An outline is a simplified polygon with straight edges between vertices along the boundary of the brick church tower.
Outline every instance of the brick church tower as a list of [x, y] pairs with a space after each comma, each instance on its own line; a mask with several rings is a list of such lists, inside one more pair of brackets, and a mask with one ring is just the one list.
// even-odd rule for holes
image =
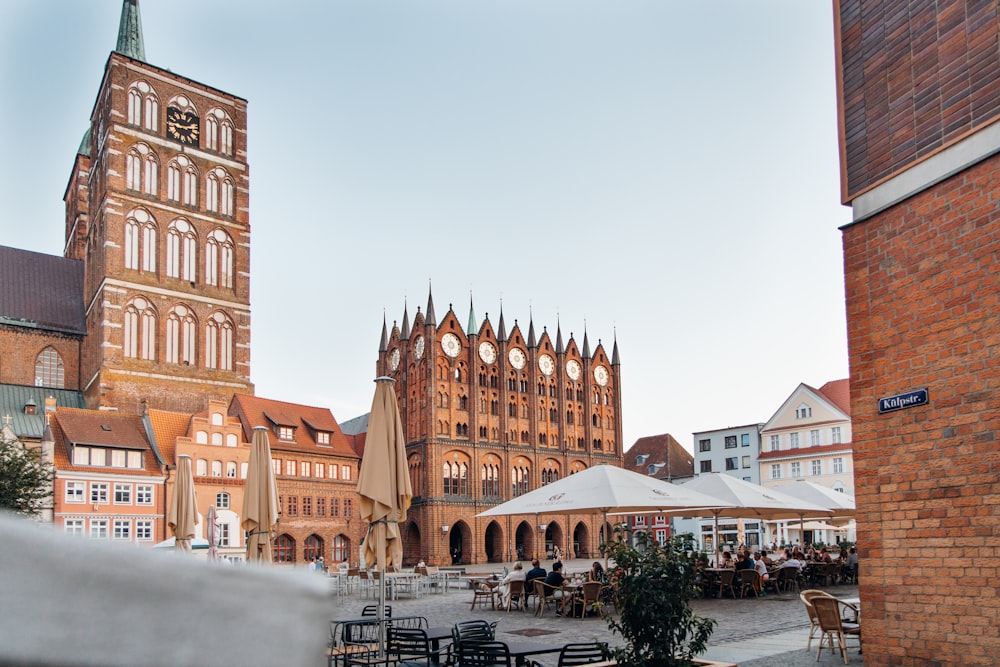
[[64, 198], [66, 213], [66, 257], [84, 261], [84, 301], [86, 328], [80, 358], [81, 387], [89, 408], [139, 412], [143, 405], [178, 411], [201, 411], [209, 398], [228, 400], [233, 393], [253, 393], [250, 377], [250, 354], [248, 168], [246, 157], [246, 100], [146, 63], [138, 0], [124, 0], [116, 50], [109, 56], [84, 140], [76, 157]]
[[424, 314], [418, 311], [411, 327], [405, 306], [401, 327], [383, 325], [376, 374], [393, 377], [407, 441], [407, 454], [414, 496], [404, 533], [405, 561], [435, 564], [497, 562], [544, 555], [556, 545], [571, 557], [595, 555], [607, 526], [601, 526], [599, 517], [570, 515], [547, 518], [541, 525], [534, 515], [481, 519], [474, 516], [499, 503], [595, 464], [622, 465], [620, 365], [616, 341], [610, 359], [600, 342], [592, 352], [585, 332], [581, 351], [571, 335], [565, 345], [558, 325], [555, 342], [545, 330], [539, 337], [531, 321], [526, 337], [516, 322], [508, 333], [502, 312], [495, 329], [488, 316], [479, 324], [472, 307], [465, 328], [451, 307], [438, 323], [430, 293]]

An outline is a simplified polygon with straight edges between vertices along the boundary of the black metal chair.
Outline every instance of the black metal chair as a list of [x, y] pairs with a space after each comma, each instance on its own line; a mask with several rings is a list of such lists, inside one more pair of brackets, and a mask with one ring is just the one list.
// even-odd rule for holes
[[398, 665], [404, 667], [433, 667], [441, 663], [440, 656], [448, 651], [446, 649], [433, 650], [432, 644], [423, 628], [403, 628], [393, 625], [388, 628], [387, 653]]
[[428, 621], [426, 617], [422, 616], [407, 616], [394, 618], [387, 616], [388, 623], [392, 628], [403, 629], [426, 629], [428, 626]]
[[508, 646], [504, 642], [492, 641], [466, 641], [459, 645], [457, 651], [457, 667], [491, 667], [495, 666], [512, 667], [512, 662]]
[[558, 662], [558, 667], [571, 667], [579, 665], [583, 665], [607, 660], [609, 655], [607, 642], [590, 642], [588, 643], [573, 643], [565, 645], [560, 652]]
[[331, 641], [327, 652], [328, 662], [328, 667], [333, 667], [338, 664], [346, 667], [351, 659], [370, 655], [377, 652], [379, 644], [379, 622], [373, 618], [371, 620], [342, 623], [331, 623]]
[[[366, 605], [363, 609], [361, 615], [363, 617], [376, 617], [378, 612], [378, 605], [374, 604], [370, 605]], [[388, 619], [392, 617], [392, 606], [387, 604], [384, 607], [384, 618]]]

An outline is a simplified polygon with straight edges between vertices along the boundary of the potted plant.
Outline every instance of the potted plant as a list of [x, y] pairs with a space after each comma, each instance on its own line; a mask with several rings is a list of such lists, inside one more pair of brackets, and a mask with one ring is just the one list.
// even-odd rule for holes
[[647, 533], [636, 533], [633, 547], [627, 538], [607, 545], [613, 564], [609, 569], [609, 577], [617, 586], [619, 617], [608, 617], [609, 628], [625, 640], [625, 646], [613, 650], [613, 657], [619, 666], [636, 667], [688, 667], [705, 663], [694, 658], [707, 650], [707, 643], [716, 623], [714, 619], [699, 617], [690, 609], [689, 600], [701, 594], [696, 575], [697, 560], [705, 556], [694, 551], [694, 537], [689, 534], [673, 537], [662, 546]]

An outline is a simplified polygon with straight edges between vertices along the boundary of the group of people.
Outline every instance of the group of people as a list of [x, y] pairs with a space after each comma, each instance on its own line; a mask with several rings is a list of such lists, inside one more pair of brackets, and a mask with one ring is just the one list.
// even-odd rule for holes
[[[553, 597], [557, 599], [558, 605], [557, 613], [563, 613], [572, 599], [572, 592], [563, 588], [568, 580], [563, 571], [563, 564], [560, 559], [553, 562], [551, 571], [547, 572], [537, 558], [532, 560], [532, 568], [525, 572], [521, 563], [516, 561], [513, 567], [499, 582], [497, 589], [502, 607], [507, 607], [510, 597], [511, 581], [518, 580], [525, 581], [524, 590], [529, 592], [533, 590], [535, 580], [541, 580], [552, 593]], [[608, 577], [600, 562], [595, 561], [587, 574], [586, 581], [598, 581], [603, 584], [608, 584]]]
[[723, 551], [718, 568], [732, 568], [738, 571], [744, 569], [755, 569], [761, 576], [761, 582], [770, 580], [770, 576], [777, 568], [796, 568], [797, 572], [803, 572], [810, 563], [839, 563], [842, 578], [854, 577], [859, 561], [856, 547], [842, 548], [835, 559], [826, 547], [815, 549], [810, 547], [807, 554], [797, 547], [787, 547], [780, 558], [776, 560], [771, 558], [766, 550], [762, 551], [738, 550], [735, 558], [727, 551]]

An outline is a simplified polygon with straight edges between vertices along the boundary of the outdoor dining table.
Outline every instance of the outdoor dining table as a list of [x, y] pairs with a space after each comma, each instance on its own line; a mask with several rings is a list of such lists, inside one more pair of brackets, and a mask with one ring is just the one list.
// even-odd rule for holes
[[520, 667], [528, 664], [530, 657], [550, 653], [557, 653], [561, 651], [564, 645], [527, 640], [516, 639], [511, 641], [504, 641], [508, 648], [511, 656], [516, 659], [516, 664]]
[[431, 643], [431, 648], [435, 655], [432, 659], [433, 662], [437, 662], [439, 658], [438, 652], [439, 652], [442, 640], [450, 640], [452, 637], [452, 626], [433, 626], [425, 629], [426, 636]]

